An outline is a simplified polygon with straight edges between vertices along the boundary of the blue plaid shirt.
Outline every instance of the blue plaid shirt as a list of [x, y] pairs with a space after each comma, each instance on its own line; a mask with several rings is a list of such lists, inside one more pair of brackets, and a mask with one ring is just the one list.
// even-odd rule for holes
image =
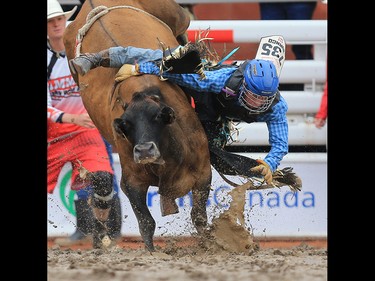
[[[280, 101], [273, 106], [272, 110], [273, 111], [257, 115], [256, 122], [265, 122], [267, 125], [269, 133], [269, 139], [268, 139], [271, 149], [264, 160], [270, 167], [273, 173], [277, 169], [282, 159], [288, 152], [288, 122], [286, 116], [288, 108], [287, 104], [284, 98], [280, 95]], [[172, 82], [181, 86], [189, 88], [201, 92], [211, 92], [219, 94], [237, 67], [233, 66], [211, 71], [205, 71], [206, 78], [202, 80], [199, 75], [194, 73], [190, 74], [176, 74], [165, 72], [161, 75]], [[159, 67], [153, 62], [147, 62], [139, 64], [139, 72], [142, 73], [159, 75]]]

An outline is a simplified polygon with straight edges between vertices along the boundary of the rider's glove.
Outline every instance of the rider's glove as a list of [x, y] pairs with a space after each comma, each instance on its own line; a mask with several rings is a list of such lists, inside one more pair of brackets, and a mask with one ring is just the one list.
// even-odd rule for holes
[[140, 75], [143, 74], [139, 72], [139, 65], [137, 64], [134, 65], [130, 64], [124, 64], [119, 70], [117, 73], [115, 77], [115, 81], [118, 82], [122, 81], [129, 77], [134, 76]]
[[267, 184], [270, 185], [272, 184], [273, 180], [272, 176], [272, 172], [268, 164], [264, 161], [260, 159], [255, 160], [260, 164], [250, 169], [253, 172], [257, 172], [261, 174], [264, 178]]

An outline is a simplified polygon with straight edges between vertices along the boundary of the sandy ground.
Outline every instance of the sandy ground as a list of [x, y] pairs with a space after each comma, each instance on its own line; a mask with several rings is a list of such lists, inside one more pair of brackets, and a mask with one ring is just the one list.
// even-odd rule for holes
[[106, 250], [95, 250], [91, 249], [81, 250], [67, 249], [63, 250], [58, 247], [52, 247], [48, 249], [48, 281], [84, 280], [97, 281], [112, 281], [125, 280], [138, 281], [150, 280], [171, 281], [216, 280], [220, 281], [239, 280], [269, 281], [278, 280], [290, 281], [294, 280], [305, 281], [318, 281], [327, 280], [327, 250], [323, 248], [316, 248], [303, 243], [301, 245], [289, 248], [261, 248], [248, 254], [222, 251], [203, 250], [196, 246], [190, 245], [189, 247], [179, 246], [168, 244], [164, 247], [157, 246], [157, 252], [151, 253], [143, 249], [132, 249], [116, 246]]
[[121, 280], [138, 281], [152, 280], [157, 281], [193, 281], [203, 280], [228, 281], [232, 280], [271, 281], [322, 281], [327, 280], [327, 248], [326, 241], [283, 243], [260, 243], [253, 238], [245, 227], [243, 211], [246, 186], [234, 189], [231, 193], [232, 199], [230, 208], [213, 221], [209, 228], [209, 238], [204, 239], [193, 237], [186, 239], [179, 237], [166, 238], [162, 241], [155, 241], [156, 252], [151, 253], [146, 250], [142, 241], [128, 242], [120, 241], [115, 245], [106, 249], [92, 249], [91, 243], [65, 247], [56, 246], [51, 239], [48, 244], [47, 267], [47, 277], [49, 281], [77, 281], [81, 280], [100, 281], [117, 281]]

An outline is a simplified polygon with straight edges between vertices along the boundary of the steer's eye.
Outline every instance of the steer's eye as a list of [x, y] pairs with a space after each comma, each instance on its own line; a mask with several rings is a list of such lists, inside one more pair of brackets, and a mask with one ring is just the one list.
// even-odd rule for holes
[[113, 126], [116, 132], [124, 138], [126, 138], [128, 134], [129, 130], [129, 124], [122, 119], [120, 118], [115, 118], [113, 122]]
[[174, 110], [171, 108], [166, 106], [165, 108], [164, 106], [158, 115], [157, 118], [161, 119], [164, 123], [165, 124], [170, 124], [174, 121], [176, 117], [175, 116]]
[[160, 96], [156, 95], [151, 95], [150, 98], [156, 102], [160, 102]]
[[125, 111], [129, 104], [125, 102], [123, 102], [123, 100], [119, 97], [116, 98], [116, 103], [119, 103], [124, 111]]

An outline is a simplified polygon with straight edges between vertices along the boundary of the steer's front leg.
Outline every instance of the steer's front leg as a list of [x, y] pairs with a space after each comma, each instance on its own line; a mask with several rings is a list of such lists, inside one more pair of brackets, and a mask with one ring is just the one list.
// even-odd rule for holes
[[133, 187], [127, 184], [122, 182], [122, 188], [129, 200], [132, 208], [138, 221], [139, 229], [140, 233], [145, 244], [148, 250], [151, 252], [155, 251], [153, 241], [156, 225], [155, 221], [152, 216], [150, 212], [146, 203], [146, 199], [148, 187], [146, 188]]

